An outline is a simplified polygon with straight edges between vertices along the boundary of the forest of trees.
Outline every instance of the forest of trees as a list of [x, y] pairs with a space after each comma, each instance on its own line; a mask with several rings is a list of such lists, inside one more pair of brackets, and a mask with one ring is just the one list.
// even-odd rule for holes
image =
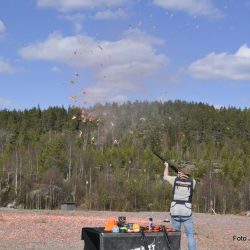
[[120, 105], [114, 103], [103, 105], [99, 104], [84, 110], [77, 107], [50, 107], [44, 111], [38, 107], [27, 110], [0, 110], [0, 207], [15, 201], [18, 207], [30, 209], [58, 209], [62, 203], [70, 201], [76, 202], [77, 206], [82, 209], [105, 210], [134, 211], [168, 211], [171, 200], [171, 186], [163, 180], [164, 165], [152, 152], [152, 148], [180, 166], [189, 165], [195, 168], [192, 174], [198, 183], [194, 195], [194, 211], [199, 212], [235, 213], [250, 210], [250, 109], [224, 108], [216, 109], [212, 106], [201, 103], [189, 103], [180, 101], [156, 102], [143, 102], [130, 102]]

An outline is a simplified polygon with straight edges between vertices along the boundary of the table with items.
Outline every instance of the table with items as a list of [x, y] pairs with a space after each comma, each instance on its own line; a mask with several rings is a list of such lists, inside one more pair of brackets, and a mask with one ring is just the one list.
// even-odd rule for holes
[[153, 225], [153, 223], [149, 223], [149, 226], [143, 227], [136, 223], [126, 223], [124, 218], [119, 217], [118, 221], [114, 220], [109, 220], [105, 223], [105, 227], [83, 227], [81, 239], [84, 240], [84, 250], [151, 250], [180, 250], [181, 232], [176, 230], [172, 228], [168, 228], [163, 225]]

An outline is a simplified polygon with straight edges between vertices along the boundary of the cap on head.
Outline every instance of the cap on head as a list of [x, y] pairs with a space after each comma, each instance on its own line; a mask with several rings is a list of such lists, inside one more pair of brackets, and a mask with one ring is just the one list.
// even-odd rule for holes
[[190, 164], [186, 164], [188, 165], [184, 165], [180, 170], [181, 172], [187, 175], [189, 175], [195, 170], [195, 166]]

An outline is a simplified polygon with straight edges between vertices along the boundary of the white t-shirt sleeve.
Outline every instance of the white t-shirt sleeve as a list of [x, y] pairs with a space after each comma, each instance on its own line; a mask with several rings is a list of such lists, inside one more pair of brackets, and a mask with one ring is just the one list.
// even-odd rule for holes
[[193, 189], [195, 189], [196, 183], [195, 179], [193, 179]]
[[163, 177], [164, 180], [168, 181], [171, 185], [172, 186], [174, 186], [174, 181], [175, 183], [176, 176], [171, 176], [167, 175], [169, 176], [164, 177], [166, 176]]

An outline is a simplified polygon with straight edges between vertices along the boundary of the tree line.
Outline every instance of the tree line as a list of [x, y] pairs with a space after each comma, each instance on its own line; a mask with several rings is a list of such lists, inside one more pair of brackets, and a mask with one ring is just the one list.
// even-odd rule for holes
[[17, 206], [29, 209], [56, 209], [64, 202], [73, 201], [82, 209], [131, 211], [167, 211], [171, 201], [171, 186], [163, 180], [164, 165], [152, 154], [153, 149], [180, 166], [189, 165], [194, 168], [193, 175], [198, 182], [194, 197], [194, 211], [199, 212], [236, 213], [243, 211], [250, 210], [250, 109], [238, 109], [233, 107], [217, 109], [213, 106], [202, 103], [191, 103], [180, 101], [156, 102], [142, 102], [136, 101], [119, 105], [115, 103], [100, 104], [84, 109], [77, 107], [52, 107], [42, 110], [38, 107], [27, 110], [0, 110], [0, 205], [5, 206], [11, 202], [15, 201]]

